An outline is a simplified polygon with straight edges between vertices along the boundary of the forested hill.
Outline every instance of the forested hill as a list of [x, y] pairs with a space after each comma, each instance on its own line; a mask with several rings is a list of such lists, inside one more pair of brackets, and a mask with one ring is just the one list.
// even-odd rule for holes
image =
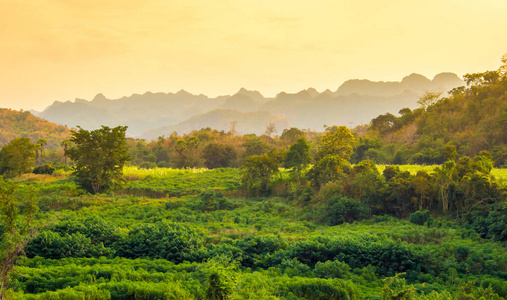
[[403, 109], [398, 116], [389, 113], [381, 115], [373, 119], [362, 142], [365, 155], [370, 156], [378, 161], [393, 163], [424, 163], [428, 164], [441, 163], [452, 156], [455, 148], [458, 155], [473, 156], [484, 150], [489, 151], [497, 166], [505, 166], [507, 162], [507, 77], [504, 70], [507, 64], [498, 70], [464, 75], [467, 86], [452, 90], [448, 98], [429, 93], [419, 100], [421, 107], [415, 110]]
[[34, 144], [39, 139], [45, 139], [47, 142], [46, 148], [52, 148], [59, 147], [62, 140], [70, 137], [70, 131], [67, 127], [53, 123], [35, 116], [26, 111], [19, 111], [8, 109], [0, 109], [0, 147], [6, 144], [14, 138], [28, 137]]
[[[205, 114], [209, 125], [224, 121], [221, 114], [206, 114], [218, 109], [225, 109], [243, 112], [265, 112], [287, 119], [289, 126], [322, 131], [324, 125], [355, 125], [368, 123], [372, 118], [387, 111], [394, 113], [404, 107], [415, 108], [417, 100], [425, 91], [444, 92], [464, 84], [454, 73], [441, 73], [431, 80], [421, 75], [413, 74], [406, 77], [400, 82], [375, 82], [367, 80], [349, 80], [334, 92], [329, 90], [319, 92], [312, 88], [295, 93], [281, 92], [273, 98], [265, 97], [257, 91], [250, 91], [242, 88], [235, 95], [212, 98], [204, 95], [194, 95], [182, 90], [177, 93], [154, 93], [148, 92], [142, 95], [136, 94], [116, 100], [108, 99], [100, 93], [91, 101], [77, 99], [73, 102], [56, 102], [44, 110], [39, 116], [56, 123], [73, 127], [78, 125], [86, 129], [95, 129], [103, 125], [113, 126], [128, 125], [128, 135], [138, 137], [147, 131], [162, 127], [195, 130], [202, 129], [195, 121]], [[260, 124], [255, 120], [245, 121], [245, 123], [256, 123], [257, 131], [268, 126], [271, 118], [264, 118], [266, 122]], [[258, 120], [259, 114], [238, 114], [243, 119], [249, 116]], [[276, 128], [280, 133], [284, 128]], [[213, 116], [222, 119], [212, 119]], [[182, 123], [186, 126], [177, 125]]]
[[280, 134], [284, 130], [289, 128], [289, 122], [284, 118], [277, 116], [265, 111], [247, 112], [241, 112], [236, 110], [222, 109], [217, 109], [207, 113], [195, 116], [174, 126], [163, 127], [147, 131], [141, 137], [148, 140], [151, 140], [161, 136], [170, 136], [174, 131], [183, 135], [202, 128], [210, 128], [221, 131], [228, 132], [231, 128], [233, 121], [236, 133], [241, 134], [246, 134], [253, 133], [259, 135], [265, 134], [266, 129], [266, 125], [273, 124]]

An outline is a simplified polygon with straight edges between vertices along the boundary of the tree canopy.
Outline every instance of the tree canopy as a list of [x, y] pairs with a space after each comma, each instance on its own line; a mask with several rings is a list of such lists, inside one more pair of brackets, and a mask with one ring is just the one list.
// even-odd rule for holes
[[128, 126], [120, 126], [112, 128], [103, 125], [101, 129], [90, 131], [85, 130], [79, 127], [79, 131], [72, 131], [70, 140], [74, 145], [65, 151], [65, 154], [71, 158], [75, 163], [75, 173], [81, 186], [90, 192], [97, 193], [105, 189], [118, 182], [122, 173], [123, 167], [130, 158], [127, 147], [125, 133]]
[[14, 139], [6, 145], [0, 150], [0, 175], [3, 175], [7, 177], [13, 177], [21, 175], [21, 174], [30, 172], [33, 165], [34, 165], [36, 153], [35, 152], [35, 145], [31, 143], [28, 138], [17, 138], [19, 139]]

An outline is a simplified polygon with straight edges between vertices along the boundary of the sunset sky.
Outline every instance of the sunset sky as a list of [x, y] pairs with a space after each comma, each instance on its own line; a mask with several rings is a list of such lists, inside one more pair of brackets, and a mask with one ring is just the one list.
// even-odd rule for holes
[[0, 0], [0, 107], [42, 110], [56, 100], [92, 99], [99, 92], [112, 99], [137, 93], [151, 92], [176, 92], [182, 88], [194, 94], [203, 93], [210, 96], [235, 93], [241, 87], [259, 91], [266, 96], [273, 96], [280, 91], [295, 92], [309, 87], [336, 90], [343, 81], [353, 78], [389, 81], [397, 81], [414, 72], [430, 78], [441, 72], [454, 72], [460, 74], [498, 69], [502, 55], [507, 53], [507, 0], [432, 0], [422, 1], [400, 0], [315, 0], [311, 1], [261, 0], [194, 0], [190, 1], [162, 0]]

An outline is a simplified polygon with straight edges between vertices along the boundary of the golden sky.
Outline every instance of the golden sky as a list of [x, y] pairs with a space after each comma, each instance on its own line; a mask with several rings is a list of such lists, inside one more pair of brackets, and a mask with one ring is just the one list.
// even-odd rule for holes
[[279, 91], [295, 92], [309, 87], [336, 90], [343, 81], [353, 78], [365, 78], [373, 80], [397, 81], [414, 72], [431, 78], [438, 73], [446, 71], [462, 74], [498, 69], [502, 55], [507, 53], [507, 0], [428, 0], [424, 1], [402, 0], [314, 0], [310, 1], [284, 0], [138, 0], [0, 0], [0, 107], [42, 110], [56, 100], [91, 99], [99, 92], [112, 99], [136, 93], [153, 92], [174, 92], [183, 89], [195, 94], [203, 93], [212, 96], [235, 93], [241, 87], [258, 90], [266, 96], [273, 96]]

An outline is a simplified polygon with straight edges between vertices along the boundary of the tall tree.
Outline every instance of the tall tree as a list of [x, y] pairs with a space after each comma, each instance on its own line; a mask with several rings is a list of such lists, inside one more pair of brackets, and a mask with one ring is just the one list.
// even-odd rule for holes
[[292, 169], [293, 173], [299, 178], [303, 169], [305, 169], [309, 164], [311, 162], [310, 147], [305, 137], [301, 137], [303, 138], [298, 139], [296, 143], [290, 146], [289, 150], [286, 155], [285, 162], [285, 166]]
[[259, 184], [261, 193], [266, 193], [268, 190], [268, 186], [271, 176], [279, 172], [279, 167], [284, 157], [285, 152], [278, 150], [274, 150], [270, 152], [260, 155], [253, 155], [246, 158], [241, 168], [241, 181], [249, 190], [253, 190]]
[[18, 257], [24, 254], [23, 250], [26, 244], [32, 240], [35, 236], [36, 230], [34, 225], [35, 217], [38, 207], [36, 200], [34, 189], [25, 189], [22, 191], [15, 186], [12, 182], [6, 182], [0, 175], [0, 216], [3, 226], [3, 231], [0, 242], [0, 299], [5, 299], [10, 275], [12, 271], [15, 271], [14, 265]]
[[210, 169], [231, 167], [234, 161], [237, 157], [237, 152], [235, 148], [230, 145], [221, 144], [217, 143], [211, 143], [204, 147], [202, 156], [205, 160], [206, 167]]
[[[47, 144], [47, 140], [42, 138], [39, 138], [35, 145], [36, 145], [36, 163], [38, 164], [42, 164], [43, 162], [43, 153], [44, 149]], [[39, 153], [40, 150], [40, 155]]]
[[3, 147], [0, 151], [0, 175], [3, 175], [7, 177], [13, 177], [21, 175], [21, 174], [30, 172], [35, 162], [35, 145], [31, 143], [28, 138], [19, 138], [13, 140]]
[[317, 161], [323, 158], [328, 155], [338, 155], [341, 159], [349, 160], [351, 155], [352, 155], [355, 142], [354, 137], [348, 128], [344, 126], [325, 126], [326, 134], [322, 137], [322, 141], [319, 147], [315, 159]]
[[72, 138], [70, 139], [74, 146], [64, 152], [76, 163], [74, 174], [76, 175], [81, 186], [90, 192], [97, 193], [112, 186], [120, 180], [125, 163], [130, 159], [125, 134], [127, 126], [120, 126], [112, 128], [103, 125], [101, 129], [90, 131], [85, 130], [79, 127], [79, 131], [71, 131]]

